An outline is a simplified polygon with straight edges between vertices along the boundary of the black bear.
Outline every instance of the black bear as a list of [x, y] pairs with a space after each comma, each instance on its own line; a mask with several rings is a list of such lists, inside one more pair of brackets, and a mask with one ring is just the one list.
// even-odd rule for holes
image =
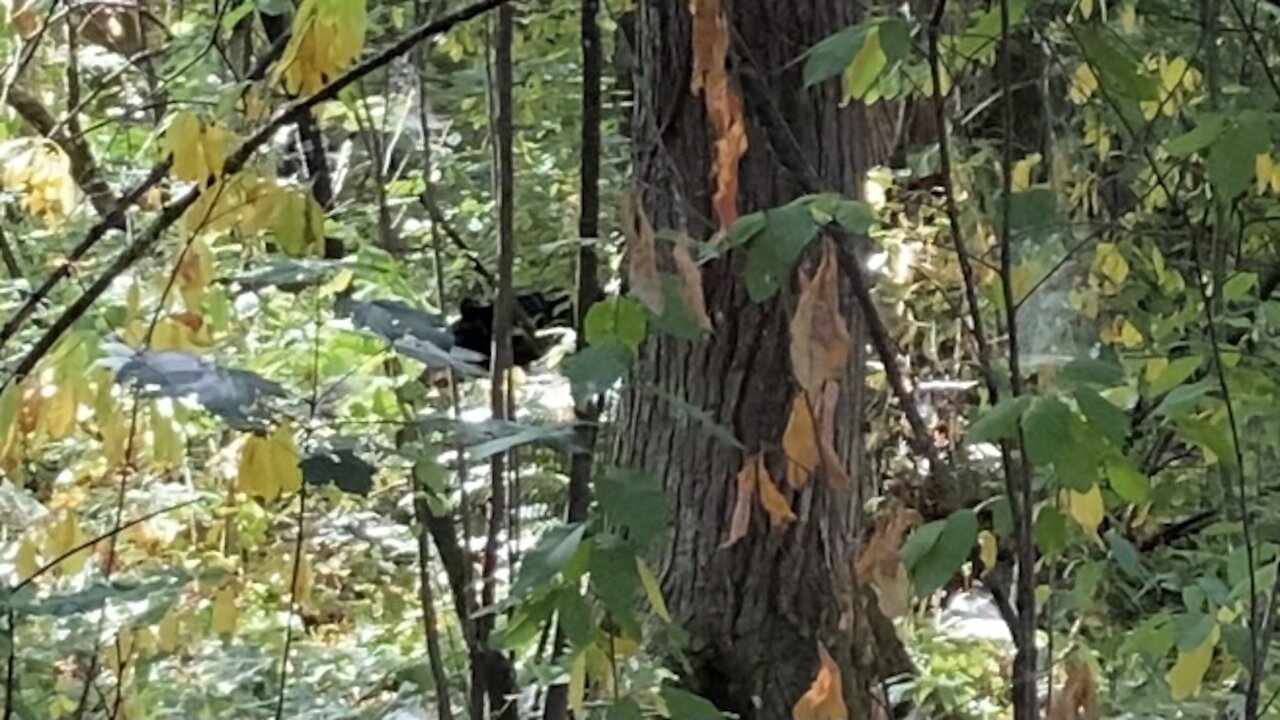
[[[517, 295], [516, 299], [519, 309], [513, 318], [512, 343], [514, 366], [526, 367], [544, 356], [553, 343], [548, 339], [530, 335], [525, 328], [530, 325], [537, 331], [572, 326], [573, 308], [571, 296], [563, 293], [551, 294], [532, 292]], [[463, 300], [460, 307], [461, 317], [450, 327], [455, 345], [482, 355], [487, 361], [490, 357], [492, 341], [493, 307], [492, 303], [481, 303], [469, 298]], [[522, 312], [527, 321], [521, 320]]]

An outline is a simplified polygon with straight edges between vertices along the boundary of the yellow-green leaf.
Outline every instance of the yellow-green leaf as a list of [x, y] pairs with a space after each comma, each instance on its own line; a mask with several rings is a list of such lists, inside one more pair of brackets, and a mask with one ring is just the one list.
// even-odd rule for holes
[[978, 540], [980, 551], [980, 558], [984, 568], [983, 573], [984, 575], [995, 567], [998, 555], [997, 539], [994, 534], [988, 530], [984, 530], [979, 533]]
[[587, 662], [587, 653], [579, 652], [575, 658], [571, 669], [568, 687], [568, 704], [575, 718], [583, 718], [583, 708], [585, 697]]
[[1179, 652], [1176, 662], [1166, 675], [1166, 680], [1171, 690], [1172, 699], [1178, 702], [1197, 695], [1200, 691], [1204, 676], [1211, 663], [1215, 647], [1220, 637], [1220, 626], [1216, 623], [1200, 645], [1190, 650]]
[[656, 614], [663, 620], [669, 623], [673, 621], [669, 613], [658, 582], [654, 574], [641, 557], [637, 556], [636, 560], [638, 573], [646, 595]]

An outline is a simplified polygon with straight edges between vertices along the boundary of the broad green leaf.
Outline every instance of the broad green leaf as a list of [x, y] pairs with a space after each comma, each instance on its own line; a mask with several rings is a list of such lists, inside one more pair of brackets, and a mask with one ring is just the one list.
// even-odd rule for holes
[[920, 526], [913, 531], [903, 543], [900, 553], [901, 559], [905, 567], [910, 568], [922, 557], [930, 551], [937, 542], [945, 526], [945, 520], [935, 520]]
[[1142, 566], [1141, 557], [1136, 547], [1126, 538], [1114, 529], [1110, 529], [1105, 534], [1105, 539], [1110, 550], [1111, 555], [1123, 571], [1131, 577], [1140, 580], [1144, 578], [1146, 574]]
[[654, 474], [645, 471], [623, 468], [612, 468], [595, 482], [596, 495], [605, 516], [614, 526], [624, 528], [637, 547], [644, 547], [664, 531], [668, 517], [666, 501], [662, 486]]
[[806, 54], [806, 60], [803, 72], [805, 87], [810, 88], [831, 78], [841, 75], [858, 54], [866, 39], [870, 25], [861, 24], [848, 27], [829, 36], [812, 47]]
[[1257, 287], [1258, 281], [1258, 274], [1250, 272], [1241, 272], [1234, 275], [1223, 285], [1222, 289], [1223, 297], [1229, 301], [1234, 301], [1242, 299], [1248, 296]]
[[562, 525], [549, 529], [542, 534], [537, 543], [524, 557], [512, 591], [513, 596], [523, 596], [547, 582], [559, 572], [574, 555], [582, 541], [586, 527], [583, 523], [568, 525]]
[[908, 566], [915, 594], [919, 597], [929, 597], [951, 579], [969, 556], [978, 538], [979, 527], [976, 514], [970, 509], [962, 509], [953, 513], [945, 520], [935, 542], [923, 554], [913, 558], [914, 562]]
[[1132, 503], [1140, 503], [1145, 501], [1150, 491], [1150, 486], [1147, 477], [1131, 462], [1126, 458], [1112, 456], [1105, 461], [1106, 472], [1110, 486], [1115, 493], [1124, 501]]
[[1175, 663], [1166, 675], [1165, 679], [1169, 686], [1174, 701], [1182, 701], [1198, 694], [1205, 675], [1212, 661], [1213, 653], [1221, 634], [1219, 625], [1215, 621], [1211, 628], [1199, 645], [1189, 649], [1180, 649]]
[[1193, 375], [1203, 365], [1203, 358], [1199, 356], [1184, 356], [1170, 361], [1167, 366], [1150, 384], [1149, 393], [1152, 397], [1162, 395], [1180, 385]]
[[861, 201], [844, 199], [836, 206], [834, 216], [836, 221], [848, 232], [859, 235], [867, 233], [876, 221], [874, 209], [868, 204]]
[[1155, 79], [1144, 73], [1141, 59], [1116, 39], [1105, 29], [1089, 25], [1079, 31], [1078, 40], [1086, 61], [1094, 68], [1105, 91], [1133, 100], [1159, 101], [1159, 86]]
[[590, 346], [565, 358], [562, 363], [563, 373], [570, 382], [575, 401], [583, 402], [610, 389], [629, 372], [635, 359], [635, 353], [627, 346], [618, 342], [606, 342], [602, 344]]
[[648, 316], [643, 305], [636, 300], [628, 297], [612, 297], [596, 303], [588, 311], [584, 325], [585, 339], [590, 346], [611, 342], [618, 342], [636, 351], [646, 336]]
[[880, 21], [879, 26], [880, 44], [889, 64], [895, 63], [907, 56], [910, 50], [910, 25], [900, 17], [888, 17]]
[[1066, 546], [1067, 531], [1065, 517], [1054, 507], [1046, 505], [1040, 508], [1036, 515], [1033, 527], [1033, 535], [1036, 545], [1045, 556], [1056, 557]]
[[695, 341], [704, 337], [705, 333], [693, 311], [683, 296], [681, 279], [675, 273], [661, 273], [662, 290], [664, 299], [662, 315], [653, 317], [651, 324], [655, 331], [683, 339]]
[[747, 243], [766, 227], [767, 222], [765, 212], [757, 211], [740, 217], [728, 231], [728, 242], [730, 246], [735, 247]]
[[1072, 452], [1071, 412], [1061, 401], [1054, 397], [1042, 397], [1036, 399], [1022, 418], [1023, 435], [1025, 444], [1024, 450], [1028, 458], [1034, 465], [1041, 466], [1049, 464], [1064, 454]]
[[642, 587], [637, 569], [635, 553], [615, 536], [596, 536], [590, 560], [590, 582], [593, 592], [602, 602], [613, 620], [626, 632], [639, 636], [639, 627], [635, 620], [633, 613], [635, 593]]
[[796, 262], [805, 249], [818, 233], [819, 229], [807, 205], [796, 203], [766, 211], [766, 225], [752, 240], [748, 247], [744, 273], [749, 297], [755, 302], [762, 302], [773, 296], [784, 281], [789, 277]]
[[1093, 358], [1076, 358], [1061, 369], [1061, 376], [1064, 380], [1075, 383], [1099, 385], [1105, 387], [1110, 387], [1120, 384], [1124, 379], [1124, 368], [1117, 363]]
[[1010, 231], [1015, 239], [1031, 244], [1038, 244], [1050, 237], [1063, 227], [1058, 211], [1056, 197], [1050, 188], [1037, 187], [1011, 195], [1009, 205]]
[[1074, 397], [1090, 428], [1117, 448], [1123, 447], [1129, 432], [1130, 416], [1092, 389], [1083, 387], [1075, 390]]
[[1205, 165], [1215, 195], [1221, 202], [1230, 202], [1253, 185], [1255, 178], [1254, 168], [1256, 156], [1270, 149], [1270, 130], [1267, 124], [1260, 119], [1250, 116], [1243, 121], [1234, 123], [1233, 127], [1219, 136], [1211, 146]]
[[880, 27], [877, 25], [872, 27], [854, 59], [845, 70], [844, 79], [844, 91], [847, 98], [863, 100], [874, 86], [887, 64], [887, 58], [880, 42]]
[[659, 692], [666, 709], [666, 716], [672, 720], [723, 720], [724, 716], [711, 702], [702, 697], [671, 686], [666, 684]]
[[1016, 436], [1019, 420], [1032, 402], [1029, 396], [1007, 397], [1001, 400], [994, 406], [983, 411], [968, 429], [965, 440], [969, 443], [988, 442], [1001, 439], [1010, 439]]
[[1210, 147], [1222, 134], [1226, 127], [1226, 117], [1218, 113], [1204, 113], [1199, 116], [1197, 124], [1195, 128], [1166, 142], [1165, 148], [1170, 155], [1176, 157], [1186, 157]]
[[1193, 409], [1201, 399], [1216, 389], [1216, 385], [1207, 380], [1203, 380], [1189, 385], [1180, 385], [1168, 393], [1154, 411], [1155, 415], [1173, 416], [1180, 415], [1185, 411]]
[[[1072, 451], [1063, 453], [1054, 459], [1053, 466], [1060, 486], [1078, 492], [1084, 492], [1095, 486], [1099, 476], [1098, 450], [1086, 441], [1064, 438], [1064, 442], [1072, 447]], [[1075, 438], [1075, 431], [1071, 435]]]
[[559, 623], [574, 650], [582, 650], [592, 642], [594, 625], [590, 609], [585, 600], [574, 586], [561, 589], [559, 594], [558, 611]]
[[644, 720], [645, 716], [643, 710], [634, 699], [628, 696], [618, 698], [608, 710], [607, 715], [607, 720]]

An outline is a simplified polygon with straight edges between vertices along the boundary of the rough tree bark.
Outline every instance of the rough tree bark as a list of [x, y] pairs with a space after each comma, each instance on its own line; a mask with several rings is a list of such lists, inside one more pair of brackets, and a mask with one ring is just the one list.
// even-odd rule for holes
[[[669, 409], [652, 385], [709, 411], [753, 452], [771, 450], [771, 471], [782, 477], [778, 450], [796, 386], [789, 362], [787, 326], [796, 298], [794, 286], [764, 304], [751, 303], [741, 277], [742, 253], [704, 265], [704, 290], [716, 331], [711, 339], [698, 343], [656, 336], [644, 348], [623, 403], [617, 454], [619, 464], [650, 469], [662, 477], [674, 518], [671, 543], [660, 565], [663, 590], [677, 619], [688, 633], [692, 689], [746, 720], [784, 719], [816, 675], [820, 640], [841, 664], [851, 717], [869, 717], [873, 681], [910, 668], [899, 642], [865, 590], [855, 590], [851, 576], [857, 513], [855, 492], [835, 490], [820, 476], [799, 494], [783, 489], [799, 519], [784, 531], [771, 531], [758, 511], [749, 536], [724, 550], [742, 451], [671, 421]], [[814, 42], [855, 21], [858, 4], [847, 0], [737, 0], [726, 2], [731, 30], [730, 71], [744, 100], [750, 147], [740, 166], [742, 213], [778, 206], [820, 188], [856, 196], [869, 151], [866, 115], [855, 107], [842, 108], [836, 83], [805, 91], [797, 60]], [[640, 0], [637, 4], [634, 173], [656, 227], [688, 227], [694, 237], [709, 237], [712, 136], [702, 100], [690, 96], [690, 16], [687, 0]], [[851, 305], [844, 314], [854, 326], [855, 350], [842, 401], [839, 447], [852, 477], [859, 477], [863, 345]]]

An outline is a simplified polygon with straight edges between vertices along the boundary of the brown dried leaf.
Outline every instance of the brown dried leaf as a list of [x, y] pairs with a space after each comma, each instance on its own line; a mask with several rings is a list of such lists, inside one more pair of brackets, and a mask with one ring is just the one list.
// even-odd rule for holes
[[821, 462], [817, 429], [807, 394], [801, 391], [796, 396], [793, 402], [791, 413], [784, 435], [782, 445], [786, 460], [786, 479], [792, 489], [800, 489], [804, 487]]
[[840, 668], [824, 647], [819, 643], [820, 668], [811, 686], [793, 707], [793, 720], [847, 720], [849, 713], [843, 697]]
[[835, 417], [839, 396], [839, 384], [835, 382], [827, 382], [823, 387], [820, 400], [814, 404], [818, 414], [817, 420], [820, 455], [828, 481], [835, 487], [843, 489], [849, 487], [852, 481], [844, 467], [844, 463], [835, 449]]
[[638, 193], [633, 193], [628, 197], [625, 208], [624, 231], [627, 240], [628, 262], [628, 274], [631, 293], [657, 315], [662, 315], [664, 308], [664, 297], [661, 279], [658, 271], [654, 229], [644, 210]]
[[701, 271], [690, 250], [688, 235], [683, 231], [678, 234], [672, 254], [681, 282], [681, 292], [683, 299], [703, 330], [712, 331], [712, 322], [707, 312], [703, 288]]
[[1046, 715], [1046, 720], [1096, 720], [1101, 716], [1095, 680], [1088, 666], [1078, 660], [1074, 659], [1068, 663], [1066, 671], [1067, 677], [1060, 691], [1055, 695]]
[[768, 472], [763, 454], [757, 454], [756, 477], [761, 506], [770, 517], [771, 526], [775, 528], [784, 528], [797, 519], [787, 500], [779, 490]]
[[838, 264], [833, 246], [829, 241], [824, 243], [822, 259], [815, 275], [803, 290], [790, 326], [790, 351], [794, 375], [804, 389], [814, 395], [821, 391], [825, 382], [841, 380], [850, 355], [850, 332], [839, 309]]
[[728, 539], [723, 543], [722, 547], [729, 547], [746, 535], [749, 529], [753, 502], [758, 483], [757, 476], [761, 463], [761, 455], [757, 454], [746, 458], [737, 476], [737, 490]]
[[722, 12], [720, 0], [691, 0], [693, 65], [691, 83], [691, 91], [695, 96], [704, 90], [718, 86], [726, 80], [726, 60], [728, 52], [729, 38], [727, 19]]
[[713, 207], [722, 230], [727, 230], [738, 218], [737, 201], [739, 185], [739, 162], [748, 147], [740, 96], [731, 88], [726, 67], [730, 39], [728, 23], [719, 0], [691, 0], [693, 61], [691, 88], [693, 95], [703, 94], [706, 110], [716, 135], [715, 156], [712, 173], [716, 181]]
[[909, 609], [911, 594], [910, 584], [906, 567], [899, 561], [889, 575], [877, 571], [871, 581], [871, 587], [875, 590], [878, 600], [879, 609], [885, 617], [892, 620], [905, 615]]
[[900, 564], [900, 550], [907, 530], [923, 520], [919, 512], [911, 508], [900, 507], [878, 518], [876, 528], [866, 546], [860, 554], [855, 565], [855, 571], [858, 582], [864, 584], [870, 582], [876, 574], [891, 575]]

